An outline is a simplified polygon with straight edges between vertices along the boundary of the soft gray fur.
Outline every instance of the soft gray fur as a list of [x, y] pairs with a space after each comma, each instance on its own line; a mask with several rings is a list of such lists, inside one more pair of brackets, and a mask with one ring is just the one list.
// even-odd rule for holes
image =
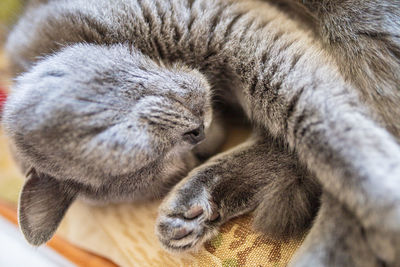
[[[179, 251], [196, 247], [213, 234], [222, 222], [256, 208], [256, 228], [279, 237], [301, 233], [310, 223], [321, 200], [320, 209], [306, 240], [292, 262], [292, 266], [377, 266], [400, 266], [400, 148], [398, 142], [400, 129], [399, 54], [399, 4], [394, 1], [351, 0], [341, 1], [303, 1], [305, 13], [292, 20], [287, 15], [297, 9], [284, 2], [279, 10], [270, 4], [252, 1], [208, 0], [122, 0], [118, 1], [96, 0], [54, 1], [30, 8], [11, 34], [7, 48], [16, 73], [26, 72], [18, 80], [4, 114], [4, 125], [24, 166], [33, 168], [21, 195], [20, 218], [22, 228], [31, 244], [44, 243], [52, 234], [67, 207], [77, 195], [96, 200], [115, 201], [140, 199], [178, 181], [180, 169], [189, 170], [194, 164], [190, 158], [192, 147], [185, 142], [185, 134], [211, 121], [210, 83], [217, 94], [242, 108], [256, 129], [254, 135], [242, 145], [217, 156], [195, 169], [170, 192], [160, 209], [157, 232], [162, 243], [167, 249]], [[54, 200], [55, 193], [34, 194], [44, 182], [63, 196], [64, 201]], [[154, 116], [155, 109], [175, 116]], [[43, 216], [43, 202], [50, 207]], [[186, 168], [174, 168], [178, 163]], [[301, 20], [308, 16], [307, 24]]]

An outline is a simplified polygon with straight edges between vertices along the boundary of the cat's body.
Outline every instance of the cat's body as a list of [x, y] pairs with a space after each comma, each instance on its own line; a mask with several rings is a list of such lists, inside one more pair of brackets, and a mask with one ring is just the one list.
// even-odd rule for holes
[[400, 75], [399, 67], [400, 63], [400, 9], [398, 1], [379, 1], [369, 0], [365, 1], [355, 0], [348, 0], [344, 1], [304, 1], [307, 8], [316, 18], [316, 28], [325, 48], [337, 62], [342, 75], [356, 87], [361, 93], [363, 101], [379, 115], [377, 119], [381, 120], [382, 125], [399, 139], [400, 133], [400, 111], [399, 107]]
[[[181, 161], [169, 143], [204, 122], [207, 111], [208, 81], [227, 102], [239, 104], [257, 129], [251, 139], [239, 147], [210, 159], [207, 163], [195, 169], [175, 187], [161, 207], [157, 231], [163, 244], [172, 251], [194, 247], [213, 234], [219, 225], [228, 219], [256, 208], [256, 223], [259, 229], [274, 235], [297, 234], [309, 225], [317, 206], [321, 187], [323, 192], [321, 208], [314, 225], [294, 264], [325, 264], [371, 266], [385, 264], [400, 265], [398, 249], [400, 240], [400, 149], [395, 138], [399, 138], [398, 79], [398, 30], [396, 16], [400, 6], [389, 1], [382, 2], [393, 7], [385, 13], [389, 16], [377, 29], [389, 26], [385, 36], [369, 33], [352, 46], [346, 38], [333, 38], [336, 24], [324, 31], [325, 14], [318, 14], [322, 24], [314, 26], [324, 42], [333, 41], [326, 53], [317, 36], [268, 4], [249, 1], [164, 1], [158, 0], [74, 1], [54, 1], [30, 10], [22, 19], [9, 39], [8, 50], [16, 73], [29, 71], [20, 78], [5, 111], [5, 127], [22, 159], [37, 170], [31, 173], [21, 199], [22, 223], [29, 241], [38, 244], [49, 238], [63, 214], [40, 211], [41, 217], [35, 219], [35, 209], [26, 211], [33, 203], [29, 188], [49, 179], [47, 190], [57, 188], [57, 193], [67, 197], [53, 206], [64, 211], [76, 195], [85, 193], [71, 181], [77, 180], [94, 188], [99, 195], [107, 194], [107, 188], [114, 192], [108, 200], [129, 195], [131, 189], [117, 172], [142, 171], [139, 164], [148, 164], [132, 149], [143, 148], [151, 162], [168, 154], [177, 162]], [[195, 125], [181, 130], [174, 136], [175, 127], [171, 127], [166, 139], [157, 140], [165, 149], [146, 151], [152, 144], [132, 135], [134, 147], [125, 138], [132, 133], [121, 131], [129, 113], [136, 125], [138, 112], [152, 110], [147, 106], [135, 109], [128, 100], [136, 104], [137, 97], [129, 91], [130, 86], [154, 93], [159, 83], [165, 87], [158, 88], [166, 100], [182, 104], [184, 108], [177, 112], [177, 122], [193, 121]], [[93, 110], [79, 104], [80, 98], [99, 101], [107, 99], [106, 108], [119, 107], [110, 116], [97, 118]], [[122, 141], [122, 148], [105, 146], [86, 154], [80, 150], [94, 147], [82, 142], [82, 135], [71, 137], [63, 132], [71, 133], [76, 126], [86, 129], [84, 133], [98, 145]], [[353, 51], [357, 44], [367, 51], [383, 49], [384, 53], [362, 57]], [[109, 131], [116, 125], [116, 129], [99, 142], [98, 132]], [[51, 231], [42, 227], [39, 231], [34, 227], [48, 219]], [[51, 58], [44, 58], [34, 67], [37, 57], [54, 54]], [[145, 126], [134, 128], [137, 133], [144, 134]], [[92, 108], [98, 111], [104, 103], [94, 103]], [[150, 176], [156, 175], [159, 169], [150, 167]], [[137, 64], [147, 55], [149, 64]], [[347, 2], [354, 10], [359, 1]], [[150, 102], [150, 106], [162, 105], [163, 101]], [[161, 120], [156, 120], [151, 125], [162, 126]], [[134, 176], [128, 176], [129, 183], [135, 184]], [[386, 127], [393, 135], [377, 125], [378, 122]], [[132, 167], [125, 155], [132, 161], [139, 157]], [[90, 75], [92, 64], [98, 68]], [[176, 103], [167, 110], [172, 111], [177, 108]], [[178, 117], [186, 112], [189, 119]], [[345, 52], [337, 56], [339, 47]], [[96, 190], [100, 186], [105, 188], [104, 192]], [[76, 121], [68, 119], [70, 112]], [[88, 120], [78, 119], [85, 114]], [[183, 98], [176, 102], [176, 94]], [[184, 153], [191, 153], [188, 145]], [[140, 81], [144, 77], [151, 83]], [[131, 159], [128, 152], [135, 152]], [[110, 172], [116, 172], [110, 180]], [[341, 70], [347, 81], [340, 76]]]

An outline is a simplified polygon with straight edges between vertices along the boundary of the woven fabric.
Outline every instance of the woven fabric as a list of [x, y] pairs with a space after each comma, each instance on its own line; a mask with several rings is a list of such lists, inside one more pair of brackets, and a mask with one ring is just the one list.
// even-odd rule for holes
[[89, 206], [83, 203], [77, 202], [71, 207], [58, 232], [61, 235], [69, 241], [92, 252], [108, 257], [121, 266], [163, 266], [167, 267], [184, 266], [219, 266], [223, 267], [250, 266], [258, 266], [275, 267], [286, 266], [295, 251], [301, 243], [304, 237], [284, 241], [272, 239], [252, 230], [251, 226], [252, 216], [248, 215], [240, 217], [230, 221], [221, 227], [219, 234], [208, 242], [196, 252], [176, 254], [171, 254], [162, 249], [154, 233], [154, 228], [159, 202], [136, 204], [111, 205], [103, 207]]

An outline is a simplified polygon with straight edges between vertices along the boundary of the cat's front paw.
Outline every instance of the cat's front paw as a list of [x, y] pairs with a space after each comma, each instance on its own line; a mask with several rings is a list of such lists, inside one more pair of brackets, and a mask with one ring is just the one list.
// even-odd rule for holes
[[167, 197], [162, 204], [160, 208], [156, 226], [156, 232], [160, 241], [165, 248], [170, 251], [183, 251], [197, 248], [211, 237], [215, 235], [221, 222], [220, 213], [217, 206], [212, 200], [210, 195], [205, 186], [192, 180], [186, 183], [180, 184]]

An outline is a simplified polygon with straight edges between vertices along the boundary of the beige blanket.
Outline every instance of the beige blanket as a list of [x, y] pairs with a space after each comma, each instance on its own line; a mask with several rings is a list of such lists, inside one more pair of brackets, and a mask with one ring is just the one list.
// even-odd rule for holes
[[82, 203], [75, 203], [64, 220], [58, 233], [72, 242], [88, 250], [106, 256], [121, 266], [250, 266], [286, 266], [292, 255], [302, 240], [277, 241], [251, 231], [251, 216], [244, 216], [227, 223], [221, 228], [220, 233], [197, 252], [178, 254], [169, 254], [161, 248], [154, 233], [154, 225], [157, 212], [158, 202], [143, 204], [137, 204], [113, 205], [105, 207], [90, 207]]

